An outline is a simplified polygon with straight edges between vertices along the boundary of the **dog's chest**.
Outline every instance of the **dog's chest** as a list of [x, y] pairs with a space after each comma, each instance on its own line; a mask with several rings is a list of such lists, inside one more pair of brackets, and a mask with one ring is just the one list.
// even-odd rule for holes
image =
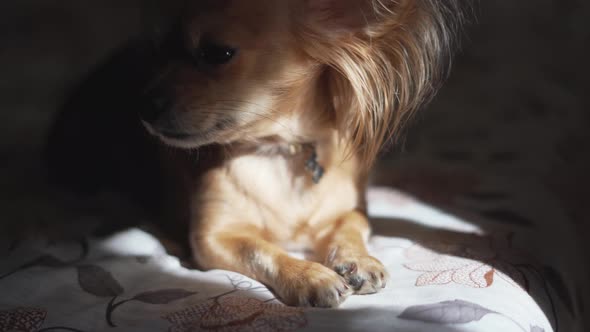
[[311, 177], [304, 169], [304, 161], [282, 156], [254, 156], [241, 157], [232, 161], [229, 168], [233, 180], [244, 198], [268, 209], [291, 210], [303, 215], [311, 208], [315, 189], [315, 185], [310, 181]]
[[305, 169], [305, 161], [310, 158], [304, 155], [295, 157], [283, 156], [254, 156], [238, 157], [230, 163], [228, 170], [236, 190], [236, 201], [245, 215], [254, 223], [272, 233], [277, 239], [284, 240], [288, 239], [298, 242], [307, 242], [308, 232], [313, 233], [313, 227], [323, 222], [329, 221], [357, 207], [359, 198], [353, 179], [336, 168], [327, 169], [325, 174], [317, 184], [312, 181], [312, 174]]

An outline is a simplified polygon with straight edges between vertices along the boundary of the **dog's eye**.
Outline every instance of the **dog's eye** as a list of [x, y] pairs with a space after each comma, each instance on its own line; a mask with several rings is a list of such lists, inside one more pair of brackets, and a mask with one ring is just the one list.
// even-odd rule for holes
[[215, 66], [223, 65], [228, 63], [232, 60], [236, 53], [236, 49], [230, 47], [215, 43], [210, 41], [203, 40], [197, 50], [196, 58], [197, 56], [197, 62], [200, 64]]

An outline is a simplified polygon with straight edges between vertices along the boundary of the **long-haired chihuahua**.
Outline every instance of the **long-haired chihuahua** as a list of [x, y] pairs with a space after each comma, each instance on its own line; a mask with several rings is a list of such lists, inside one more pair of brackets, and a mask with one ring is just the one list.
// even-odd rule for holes
[[[268, 285], [286, 305], [336, 307], [351, 294], [370, 294], [385, 288], [389, 273], [380, 261], [370, 255], [365, 245], [370, 232], [364, 193], [370, 167], [383, 144], [398, 132], [414, 111], [433, 94], [448, 68], [450, 51], [460, 16], [458, 0], [188, 0], [183, 2], [172, 28], [161, 30], [162, 36], [153, 48], [138, 42], [92, 75], [67, 103], [50, 136], [50, 165], [53, 172], [77, 185], [84, 181], [100, 189], [110, 176], [118, 189], [133, 178], [133, 185], [122, 190], [137, 195], [145, 205], [163, 207], [172, 213], [158, 214], [168, 227], [183, 228], [196, 264], [204, 269], [224, 269], [238, 272]], [[313, 251], [312, 260], [295, 259], [287, 251], [298, 248]], [[147, 192], [159, 192], [158, 198], [147, 198]]]

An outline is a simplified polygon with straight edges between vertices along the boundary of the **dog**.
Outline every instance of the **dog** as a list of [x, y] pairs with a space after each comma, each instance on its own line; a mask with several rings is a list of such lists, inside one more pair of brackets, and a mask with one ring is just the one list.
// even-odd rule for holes
[[[154, 43], [135, 42], [92, 75], [65, 105], [50, 135], [49, 162], [53, 178], [68, 179], [78, 191], [95, 192], [104, 188], [108, 177], [114, 185], [108, 189], [136, 196], [144, 205], [171, 212], [158, 214], [164, 227], [175, 228], [188, 240], [193, 259], [201, 269], [223, 269], [238, 272], [269, 286], [286, 305], [337, 308], [349, 295], [376, 293], [385, 287], [390, 276], [384, 264], [369, 254], [366, 245], [370, 231], [364, 194], [370, 169], [383, 145], [398, 133], [414, 112], [433, 95], [446, 74], [460, 15], [459, 0], [187, 0], [180, 5], [179, 15]], [[313, 260], [296, 259], [287, 253], [300, 248], [313, 251]]]

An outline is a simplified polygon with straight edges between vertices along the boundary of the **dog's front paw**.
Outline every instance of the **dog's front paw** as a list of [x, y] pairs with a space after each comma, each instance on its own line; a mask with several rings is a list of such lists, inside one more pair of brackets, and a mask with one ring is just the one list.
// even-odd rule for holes
[[352, 294], [352, 290], [343, 277], [326, 267], [320, 264], [311, 262], [305, 262], [296, 267], [292, 266], [287, 271], [283, 271], [280, 282], [281, 286], [276, 289], [284, 303], [295, 306], [330, 308], [338, 307], [348, 296]]
[[364, 255], [346, 255], [334, 255], [328, 260], [327, 265], [344, 278], [348, 284], [353, 289], [355, 294], [369, 294], [378, 292], [385, 287], [389, 276], [385, 268], [381, 262], [372, 256]]

